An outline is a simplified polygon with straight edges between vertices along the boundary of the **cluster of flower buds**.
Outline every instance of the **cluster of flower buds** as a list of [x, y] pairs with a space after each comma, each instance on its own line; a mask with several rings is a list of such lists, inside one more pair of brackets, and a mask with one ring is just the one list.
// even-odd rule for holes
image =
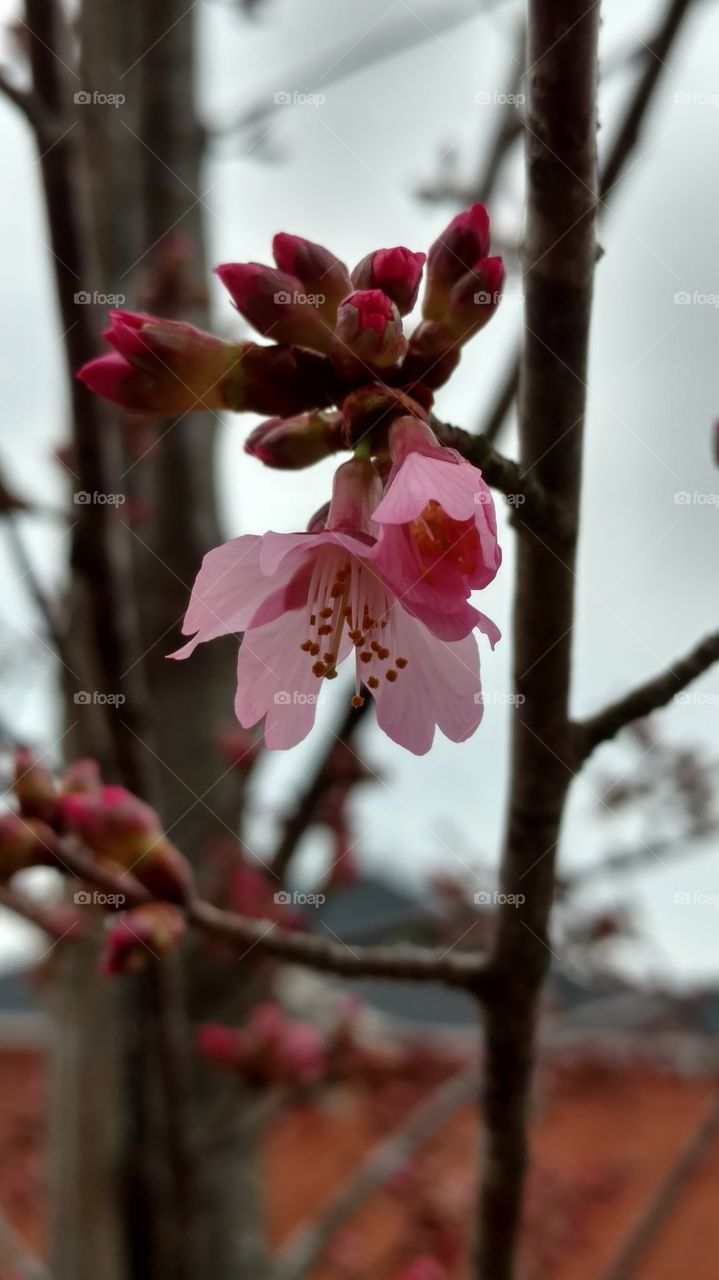
[[12, 789], [17, 807], [0, 815], [0, 879], [5, 880], [32, 865], [47, 865], [63, 870], [62, 841], [74, 843], [106, 870], [120, 876], [129, 875], [155, 897], [165, 902], [184, 903], [191, 886], [190, 867], [164, 834], [156, 812], [121, 786], [108, 786], [103, 783], [96, 761], [81, 760], [69, 765], [57, 779], [28, 748], [21, 748], [15, 753]]
[[322, 1033], [313, 1024], [290, 1018], [280, 1005], [271, 1000], [255, 1006], [245, 1026], [236, 1028], [210, 1023], [202, 1024], [198, 1031], [198, 1045], [201, 1053], [214, 1062], [236, 1072], [252, 1087], [276, 1086], [283, 1087], [312, 1086], [321, 1080], [326, 1070], [326, 1050]]
[[166, 902], [151, 902], [132, 908], [111, 923], [106, 935], [103, 962], [104, 971], [112, 975], [129, 972], [137, 972], [145, 968], [152, 959], [160, 959], [175, 949], [187, 932], [187, 924], [184, 914], [178, 907]]
[[263, 720], [267, 746], [287, 748], [302, 740], [313, 723], [319, 688], [354, 651], [356, 675], [352, 706], [361, 707], [368, 692], [376, 702], [378, 723], [391, 738], [416, 754], [429, 750], [437, 725], [452, 741], [463, 741], [477, 728], [482, 712], [476, 628], [495, 645], [499, 630], [468, 601], [471, 593], [490, 584], [501, 563], [492, 499], [480, 471], [437, 440], [430, 418], [435, 392], [452, 374], [463, 346], [495, 313], [503, 283], [502, 259], [489, 256], [489, 217], [483, 205], [457, 215], [428, 251], [421, 324], [408, 336], [403, 323], [418, 297], [426, 256], [401, 246], [368, 253], [352, 272], [326, 248], [284, 232], [273, 239], [274, 266], [232, 262], [216, 269], [242, 317], [274, 345], [223, 341], [180, 322], [114, 311], [106, 337], [115, 351], [87, 364], [79, 373], [90, 388], [131, 410], [170, 415], [198, 408], [246, 410], [271, 416], [250, 434], [246, 450], [269, 467], [298, 470], [346, 448], [355, 454], [336, 471], [331, 501], [311, 521], [306, 533], [240, 537], [208, 554], [198, 575], [182, 631], [194, 638], [175, 656], [187, 657], [196, 644], [225, 633], [245, 632], [238, 668], [237, 718], [246, 730]]
[[239, 1072], [246, 1081], [258, 1086], [273, 1083], [316, 1084], [350, 1084], [366, 1090], [368, 1098], [384, 1121], [391, 1123], [396, 1111], [398, 1089], [402, 1094], [410, 1084], [422, 1090], [435, 1087], [466, 1063], [465, 1059], [444, 1051], [428, 1040], [380, 1042], [367, 1038], [361, 1022], [361, 1003], [354, 998], [339, 1002], [335, 1023], [326, 1029], [293, 1018], [275, 1001], [265, 1001], [255, 1006], [245, 1025], [239, 1028], [215, 1023], [203, 1023], [198, 1030], [198, 1043], [201, 1052], [218, 1065]]

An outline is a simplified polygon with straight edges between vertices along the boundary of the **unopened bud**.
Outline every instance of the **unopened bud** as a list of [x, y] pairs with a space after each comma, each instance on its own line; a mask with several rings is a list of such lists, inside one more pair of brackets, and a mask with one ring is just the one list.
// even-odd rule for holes
[[205, 408], [218, 409], [225, 407], [224, 384], [242, 355], [242, 344], [229, 343], [184, 322], [165, 320], [151, 315], [121, 311], [111, 311], [111, 327], [103, 335], [114, 349], [113, 353], [91, 361], [80, 369], [77, 376], [94, 392], [132, 412], [169, 415]]
[[307, 293], [323, 300], [318, 304], [324, 315], [333, 322], [338, 304], [352, 291], [352, 283], [346, 266], [337, 257], [324, 247], [301, 237], [285, 233], [277, 233], [273, 240], [273, 253], [278, 269], [299, 279]]
[[343, 446], [342, 433], [342, 415], [338, 412], [324, 412], [320, 410], [285, 419], [274, 417], [261, 424], [251, 432], [245, 443], [245, 451], [271, 468], [287, 470], [303, 469], [335, 453]]
[[149, 960], [164, 957], [175, 949], [188, 930], [183, 912], [166, 902], [144, 904], [132, 909], [111, 925], [106, 937], [105, 951], [102, 964], [105, 972], [112, 974], [138, 971], [146, 967]]
[[26, 818], [11, 811], [0, 812], [0, 883], [5, 882], [19, 871], [34, 865], [45, 865], [52, 862], [55, 839], [54, 832], [40, 820], [35, 818]]
[[486, 257], [489, 247], [490, 224], [488, 212], [483, 204], [475, 204], [469, 209], [455, 216], [430, 248], [427, 261], [427, 284], [423, 301], [423, 316], [427, 319], [440, 321], [444, 319], [450, 292], [455, 283], [482, 258]]
[[394, 248], [377, 250], [367, 255], [352, 272], [352, 283], [359, 290], [380, 289], [394, 301], [401, 315], [405, 315], [412, 311], [417, 297], [426, 255], [422, 253], [415, 253], [401, 246]]
[[395, 303], [379, 289], [357, 291], [344, 301], [339, 308], [335, 333], [332, 346], [332, 358], [336, 368], [344, 377], [353, 377], [365, 370], [381, 370], [390, 368], [401, 360], [407, 348], [407, 342], [403, 332], [401, 316]]
[[329, 351], [332, 327], [322, 316], [319, 304], [320, 295], [309, 293], [300, 279], [285, 272], [257, 263], [228, 263], [215, 268], [217, 273], [230, 294], [239, 312], [259, 333], [277, 342], [308, 346], [320, 351]]
[[20, 748], [15, 752], [13, 790], [23, 816], [36, 817], [50, 821], [56, 813], [58, 800], [58, 792], [52, 774], [37, 759], [33, 752], [26, 748]]

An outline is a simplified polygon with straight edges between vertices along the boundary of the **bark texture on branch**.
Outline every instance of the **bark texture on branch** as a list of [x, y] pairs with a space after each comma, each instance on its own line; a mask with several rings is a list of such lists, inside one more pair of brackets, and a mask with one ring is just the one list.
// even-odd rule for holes
[[486, 1007], [486, 1054], [483, 1096], [484, 1128], [483, 1170], [475, 1264], [477, 1280], [514, 1280], [528, 1148], [527, 1131], [538, 997], [551, 956], [548, 927], [554, 887], [555, 852], [571, 773], [572, 733], [568, 712], [574, 608], [574, 580], [588, 343], [596, 243], [596, 96], [599, 5], [580, 0], [530, 0], [528, 40], [527, 172], [528, 200], [524, 254], [525, 324], [520, 403], [520, 467], [563, 506], [569, 528], [562, 539], [550, 531], [540, 538], [517, 511], [519, 533], [515, 606], [514, 688], [522, 696], [513, 724], [510, 803], [501, 873], [501, 891], [524, 898], [522, 904], [501, 906], [494, 955], [496, 998]]

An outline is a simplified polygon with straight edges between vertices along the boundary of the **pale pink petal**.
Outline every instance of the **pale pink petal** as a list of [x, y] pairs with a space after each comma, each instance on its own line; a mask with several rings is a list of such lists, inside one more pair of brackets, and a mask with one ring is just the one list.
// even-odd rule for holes
[[377, 523], [407, 523], [418, 518], [431, 500], [436, 501], [452, 519], [461, 520], [475, 518], [482, 486], [481, 473], [468, 462], [457, 463], [415, 452], [406, 456], [395, 476], [389, 483], [382, 500], [372, 516]]
[[296, 552], [311, 550], [315, 553], [319, 547], [330, 543], [344, 547], [350, 555], [367, 556], [374, 544], [374, 539], [358, 537], [336, 529], [326, 529], [318, 533], [285, 533], [267, 532], [261, 539], [262, 544], [260, 561], [263, 573], [269, 576], [276, 573], [287, 557]]
[[436, 638], [417, 620], [395, 606], [392, 618], [392, 645], [394, 654], [401, 653], [408, 663], [392, 684], [384, 677], [375, 693], [378, 725], [391, 739], [415, 754], [425, 754], [431, 746], [437, 725], [449, 739], [457, 742], [466, 740], [478, 727], [483, 712], [477, 642], [472, 634], [457, 642], [445, 642]]
[[307, 609], [298, 609], [247, 632], [241, 646], [238, 661], [238, 685], [235, 706], [236, 716], [243, 728], [249, 728], [265, 717], [265, 743], [271, 749], [285, 749], [296, 745], [306, 737], [314, 722], [321, 682], [312, 673], [312, 660], [299, 648], [307, 633]]
[[170, 656], [177, 658], [188, 657], [198, 643], [241, 630], [248, 625], [264, 598], [278, 587], [277, 581], [270, 582], [261, 571], [259, 560], [261, 539], [254, 535], [244, 535], [220, 546], [206, 554], [194, 584], [189, 605], [182, 626], [183, 635], [197, 634], [185, 646]]

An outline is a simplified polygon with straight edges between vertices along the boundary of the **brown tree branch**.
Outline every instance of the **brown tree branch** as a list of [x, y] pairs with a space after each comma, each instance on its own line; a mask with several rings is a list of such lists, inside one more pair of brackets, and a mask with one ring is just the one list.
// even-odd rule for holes
[[596, 245], [596, 99], [599, 2], [588, 6], [584, 0], [529, 0], [526, 155], [528, 197], [525, 250], [525, 326], [520, 405], [520, 465], [563, 506], [570, 534], [536, 537], [518, 509], [519, 531], [515, 606], [514, 687], [520, 695], [513, 723], [510, 803], [500, 885], [507, 898], [499, 910], [497, 934], [491, 960], [499, 997], [485, 1009], [484, 1132], [479, 1220], [474, 1262], [477, 1280], [514, 1280], [528, 1145], [527, 1130], [538, 1002], [551, 954], [547, 931], [554, 890], [555, 854], [571, 772], [572, 731], [568, 715], [577, 533], [589, 330]]
[[612, 738], [624, 728], [634, 721], [645, 717], [669, 703], [672, 698], [719, 660], [719, 630], [703, 640], [683, 658], [675, 662], [666, 670], [620, 698], [590, 718], [575, 725], [576, 758], [580, 762], [585, 761], [600, 744]]
[[24, 90], [14, 84], [5, 72], [4, 68], [0, 68], [0, 93], [20, 111], [37, 135], [42, 136], [44, 146], [48, 146], [59, 133], [56, 127], [43, 109], [41, 101], [32, 91]]
[[[637, 143], [654, 99], [655, 91], [666, 68], [666, 61], [675, 43], [693, 0], [671, 0], [653, 39], [646, 43], [644, 72], [638, 77], [624, 110], [616, 136], [602, 169], [599, 193], [601, 204], [605, 203], [624, 173], [628, 162]], [[505, 377], [498, 390], [494, 403], [482, 427], [482, 432], [492, 440], [499, 434], [518, 394], [520, 374], [520, 357], [518, 353], [509, 365]]]
[[[118, 488], [112, 452], [116, 441], [102, 404], [74, 377], [79, 367], [97, 353], [91, 307], [77, 304], [76, 293], [87, 290], [95, 276], [90, 250], [93, 240], [87, 212], [87, 179], [78, 145], [79, 137], [69, 109], [70, 92], [66, 77], [68, 33], [60, 5], [51, 0], [26, 0], [25, 16], [34, 94], [45, 112], [57, 120], [60, 131], [56, 144], [47, 150], [41, 131], [37, 136], [57, 295], [60, 309], [73, 423], [77, 490], [106, 495]], [[148, 700], [141, 685], [141, 669], [133, 661], [139, 649], [135, 636], [127, 548], [111, 503], [86, 501], [77, 504], [72, 559], [75, 579], [84, 591], [105, 690], [125, 695], [123, 719], [108, 713], [105, 718], [115, 757], [109, 763], [137, 793], [148, 797], [150, 784], [147, 760], [138, 752], [138, 738], [149, 738], [147, 719]], [[107, 753], [105, 742], [98, 744], [98, 756]]]
[[692, 4], [692, 0], [670, 0], [660, 24], [653, 38], [646, 42], [643, 72], [639, 77], [626, 107], [618, 130], [602, 171], [600, 190], [601, 201], [605, 201], [620, 177], [638, 141], [658, 84], [666, 68], [666, 62]]
[[[470, 988], [488, 999], [491, 991], [491, 978], [483, 954], [426, 948], [409, 945], [351, 947], [347, 944], [283, 929], [274, 921], [251, 919], [219, 908], [197, 897], [191, 896], [185, 906], [188, 922], [205, 933], [239, 943], [245, 948], [245, 954], [256, 947], [273, 956], [321, 972], [354, 978], [369, 976], [411, 981], [438, 981], [450, 986]], [[119, 875], [98, 863], [86, 854], [63, 842], [58, 854], [61, 867], [77, 877], [109, 894], [124, 894], [126, 908], [146, 904], [154, 899], [130, 874]]]

